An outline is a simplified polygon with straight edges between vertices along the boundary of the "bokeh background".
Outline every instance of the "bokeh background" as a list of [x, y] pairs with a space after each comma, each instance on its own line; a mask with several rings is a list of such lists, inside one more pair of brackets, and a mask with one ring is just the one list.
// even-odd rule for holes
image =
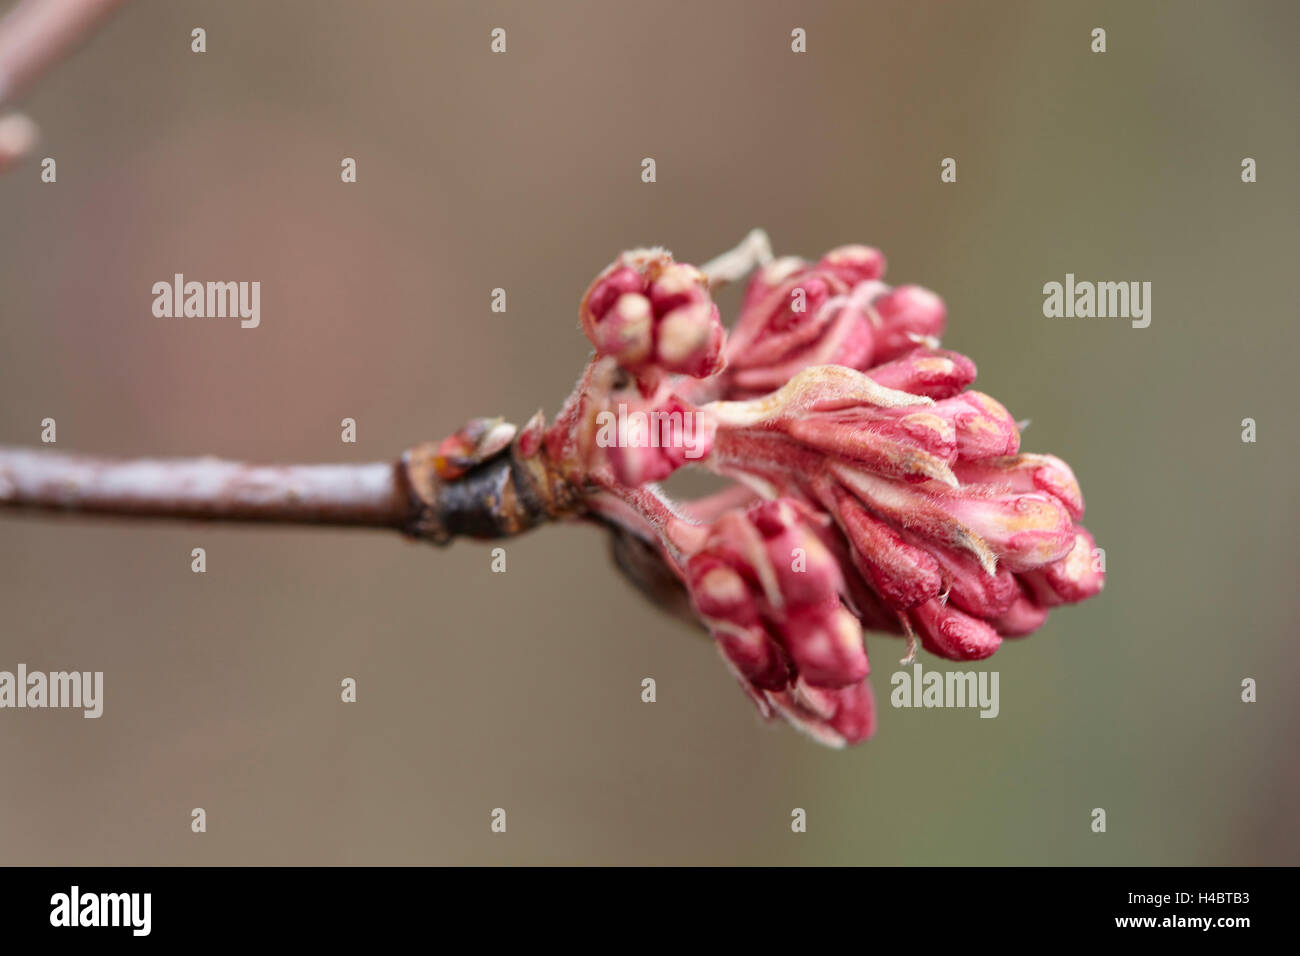
[[[432, 3], [428, 2], [133, 2], [25, 101], [45, 136], [34, 160], [0, 179], [0, 443], [38, 445], [41, 418], [58, 420], [58, 448], [123, 455], [216, 455], [274, 462], [377, 460], [451, 431], [471, 415], [553, 413], [588, 355], [575, 307], [591, 276], [625, 247], [663, 243], [688, 262], [706, 260], [762, 225], [780, 252], [815, 256], [846, 241], [878, 244], [890, 258], [890, 279], [933, 287], [950, 305], [948, 345], [976, 358], [981, 386], [1031, 423], [1023, 447], [1065, 455], [1080, 477], [1110, 576], [1102, 598], [1057, 612], [1036, 636], [1008, 643], [986, 666], [1001, 673], [1001, 712], [892, 710], [886, 701], [901, 642], [870, 638], [881, 724], [875, 740], [846, 752], [825, 751], [782, 725], [762, 725], [706, 641], [647, 605], [617, 576], [594, 529], [554, 527], [508, 543], [508, 573], [492, 574], [487, 546], [432, 549], [380, 533], [0, 518], [0, 668], [104, 670], [107, 705], [98, 722], [67, 711], [0, 712], [0, 862], [34, 864], [977, 864], [1293, 864], [1299, 862], [1295, 443], [1297, 187], [1300, 9], [1288, 2], [1091, 4], [886, 2]], [[153, 318], [150, 286], [173, 275], [262, 282], [262, 324]], [[1041, 287], [1070, 271], [1081, 279], [1151, 281], [1154, 321], [1044, 319]], [[57, 159], [58, 184], [41, 184], [37, 158]], [[359, 703], [338, 702], [342, 677], [358, 679]], [[507, 28], [508, 54], [489, 53], [489, 30]], [[208, 573], [190, 573], [190, 548], [207, 548]], [[940, 183], [940, 159], [958, 159], [958, 183]], [[343, 416], [359, 421], [357, 445], [338, 439]], [[340, 183], [342, 157], [358, 159], [359, 182]], [[206, 808], [208, 833], [190, 833], [190, 808]], [[1257, 704], [1239, 701], [1244, 676], [1260, 682]], [[1244, 156], [1258, 160], [1259, 183], [1239, 181]], [[190, 53], [192, 27], [207, 29], [208, 53]], [[808, 30], [808, 53], [789, 52], [794, 26]], [[1094, 26], [1108, 30], [1108, 53], [1089, 52]], [[492, 288], [508, 290], [508, 313], [489, 311]], [[1091, 808], [1107, 809], [1108, 833], [1091, 833]], [[790, 832], [791, 808], [808, 811], [808, 833]], [[494, 807], [508, 810], [508, 833], [489, 832]], [[640, 702], [644, 676], [658, 681], [658, 703]], [[1245, 416], [1258, 420], [1258, 443], [1239, 440]], [[639, 181], [644, 156], [657, 159], [657, 183]]]

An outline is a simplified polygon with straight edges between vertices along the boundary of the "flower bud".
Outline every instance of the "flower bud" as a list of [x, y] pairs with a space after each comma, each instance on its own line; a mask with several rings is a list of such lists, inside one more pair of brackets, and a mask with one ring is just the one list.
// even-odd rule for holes
[[702, 556], [690, 564], [688, 585], [700, 614], [706, 619], [722, 653], [746, 679], [758, 688], [780, 690], [788, 684], [790, 676], [784, 653], [762, 625], [757, 605], [745, 581], [737, 571], [716, 558]]
[[1100, 593], [1104, 586], [1104, 572], [1100, 569], [1094, 552], [1095, 542], [1091, 534], [1080, 525], [1073, 529], [1073, 547], [1065, 556], [1050, 564], [1021, 574], [1022, 581], [1036, 602], [1046, 607], [1083, 601]]
[[991, 656], [1000, 645], [1002, 639], [994, 628], [986, 622], [966, 614], [935, 599], [913, 609], [909, 614], [925, 649], [939, 656], [954, 660], [979, 660]]
[[868, 369], [867, 374], [877, 383], [889, 388], [938, 400], [949, 398], [959, 393], [973, 382], [976, 376], [976, 367], [970, 359], [956, 352], [937, 350], [922, 347], [914, 349], [900, 358]]
[[[988, 620], [1006, 613], [1022, 592], [1013, 572], [1003, 567], [990, 574], [970, 554], [947, 548], [937, 548], [931, 554], [939, 569], [943, 589], [947, 594], [948, 601], [955, 607], [973, 616]], [[902, 536], [904, 540], [919, 545], [919, 541], [905, 531]]]
[[875, 345], [872, 361], [877, 364], [900, 357], [915, 348], [919, 340], [941, 337], [946, 326], [946, 308], [941, 298], [933, 292], [915, 285], [898, 286], [871, 302], [871, 314], [874, 320]]
[[782, 637], [800, 675], [812, 686], [835, 688], [858, 682], [867, 676], [869, 667], [859, 623], [841, 603], [838, 595], [831, 595], [818, 603], [794, 606], [790, 609], [782, 626]]
[[664, 315], [658, 327], [658, 336], [655, 351], [656, 364], [668, 371], [698, 378], [706, 377], [717, 371], [724, 335], [717, 306], [711, 302], [697, 302], [680, 306]]
[[1023, 571], [1051, 563], [1066, 555], [1074, 542], [1074, 530], [1067, 511], [1054, 498], [1040, 493], [1010, 494], [988, 496], [962, 489], [946, 489], [939, 485], [932, 491], [890, 481], [849, 465], [831, 463], [830, 470], [875, 514], [933, 543], [970, 553], [989, 574], [994, 574], [1000, 562], [1012, 571]]
[[706, 277], [693, 265], [670, 261], [657, 267], [653, 266], [646, 271], [649, 280], [648, 294], [656, 315], [662, 316], [685, 305], [712, 303]]
[[778, 426], [783, 432], [812, 448], [856, 463], [880, 475], [911, 481], [932, 479], [954, 486], [958, 484], [949, 467], [957, 458], [956, 435], [951, 425], [927, 410], [913, 411], [900, 416], [887, 411], [862, 408], [843, 412], [833, 412], [782, 421]]
[[842, 528], [850, 543], [855, 564], [879, 596], [896, 609], [905, 610], [938, 596], [942, 587], [939, 565], [933, 556], [922, 548], [908, 543], [896, 531], [874, 517], [848, 494], [837, 490], [835, 504]]
[[737, 368], [729, 375], [728, 392], [731, 397], [744, 398], [777, 390], [805, 369], [821, 366], [841, 366], [852, 369], [860, 369], [868, 365], [873, 346], [871, 328], [864, 316], [844, 307], [823, 328], [818, 338], [807, 345], [792, 352], [777, 364], [747, 368]]
[[741, 511], [729, 511], [716, 521], [702, 549], [690, 558], [685, 579], [697, 607], [719, 641], [725, 655], [744, 676], [776, 675], [779, 671], [755, 630], [759, 625], [782, 646], [795, 670], [814, 686], [841, 687], [864, 678], [869, 669], [859, 623], [841, 604], [840, 594], [845, 586], [839, 565], [808, 524], [815, 512], [788, 499], [758, 502]]
[[768, 692], [765, 696], [768, 703], [778, 711], [794, 726], [822, 744], [837, 748], [863, 741], [874, 734], [876, 722], [874, 700], [869, 683], [864, 681], [838, 689], [816, 688], [800, 680], [791, 690], [778, 693]]
[[[776, 364], [786, 357], [816, 340], [829, 324], [833, 316], [824, 306], [840, 289], [827, 278], [813, 273], [801, 273], [778, 286], [748, 314], [750, 321], [747, 326], [738, 326], [734, 336], [738, 343], [731, 351], [735, 358], [729, 363], [735, 368], [752, 368]], [[763, 323], [757, 326], [751, 316], [763, 312]]]
[[660, 250], [639, 250], [626, 253], [592, 282], [580, 305], [580, 318], [585, 333], [601, 356], [612, 356], [622, 367], [637, 375], [646, 391], [653, 390], [658, 370], [698, 377], [712, 376], [723, 368], [722, 351], [725, 335], [716, 305], [711, 300], [706, 277], [693, 266], [674, 262], [669, 254]]
[[863, 245], [845, 245], [830, 251], [817, 263], [817, 268], [833, 273], [851, 287], [865, 281], [882, 279], [887, 265], [884, 255], [877, 249]]
[[1019, 448], [1019, 431], [1015, 421], [1010, 414], [1000, 403], [983, 393], [971, 390], [935, 403], [930, 411], [948, 421], [955, 430], [958, 456], [965, 461], [1014, 454]]
[[758, 501], [749, 507], [747, 518], [762, 538], [767, 559], [770, 563], [778, 595], [773, 596], [773, 603], [779, 605], [818, 604], [827, 594], [837, 594], [844, 588], [840, 566], [809, 524], [815, 520], [814, 512], [791, 501]]
[[595, 326], [592, 340], [599, 354], [612, 356], [622, 367], [631, 368], [644, 363], [651, 355], [653, 348], [653, 315], [649, 299], [638, 292], [627, 292], [618, 297]]
[[603, 319], [608, 311], [621, 296], [631, 293], [642, 294], [645, 290], [645, 279], [638, 270], [629, 266], [612, 266], [612, 267], [594, 282], [587, 294], [584, 304], [584, 310], [596, 321]]
[[1018, 594], [1008, 609], [989, 622], [1003, 637], [1016, 637], [1025, 636], [1034, 632], [1047, 620], [1049, 609], [1037, 603], [1023, 591], [1023, 585], [1018, 585]]
[[1068, 512], [1055, 498], [1039, 493], [1025, 493], [990, 497], [942, 495], [950, 514], [981, 538], [996, 553], [999, 563], [1013, 571], [1025, 571], [1054, 562], [1065, 556], [1074, 544], [1075, 535]]
[[1084, 514], [1084, 501], [1077, 481], [1071, 469], [1063, 460], [1051, 455], [1023, 454], [959, 463], [953, 467], [963, 485], [983, 485], [998, 491], [1038, 491], [1051, 495], [1066, 508], [1072, 519], [1077, 521]]

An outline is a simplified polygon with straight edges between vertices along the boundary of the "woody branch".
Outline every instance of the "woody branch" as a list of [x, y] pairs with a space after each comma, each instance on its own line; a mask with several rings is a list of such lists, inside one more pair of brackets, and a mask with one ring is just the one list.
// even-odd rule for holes
[[441, 545], [458, 537], [499, 538], [521, 533], [540, 523], [577, 513], [579, 502], [534, 455], [524, 461], [513, 443], [449, 481], [439, 476], [439, 448], [432, 443], [414, 446], [395, 462], [301, 465], [256, 465], [213, 458], [124, 460], [0, 446], [0, 509], [16, 512], [233, 522], [357, 527], [394, 530]]

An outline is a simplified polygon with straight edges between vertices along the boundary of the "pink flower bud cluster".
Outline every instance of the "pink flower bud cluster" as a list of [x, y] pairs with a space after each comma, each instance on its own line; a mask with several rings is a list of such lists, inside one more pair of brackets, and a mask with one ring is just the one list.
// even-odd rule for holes
[[874, 708], [867, 678], [869, 668], [861, 627], [841, 598], [846, 591], [843, 568], [815, 532], [819, 516], [796, 500], [781, 498], [724, 513], [713, 525], [703, 546], [685, 564], [685, 580], [696, 607], [713, 634], [724, 657], [765, 717], [776, 711], [817, 738], [832, 744], [864, 739], [874, 730]]
[[776, 260], [759, 270], [748, 286], [740, 316], [728, 340], [725, 356], [729, 369], [728, 388], [734, 394], [760, 394], [780, 387], [802, 368], [820, 365], [837, 365], [862, 370], [897, 359], [921, 342], [941, 336], [947, 313], [940, 297], [917, 286], [888, 287], [882, 280], [886, 262], [880, 251], [864, 246], [845, 246], [832, 251], [814, 264], [790, 257]]
[[[914, 637], [934, 655], [955, 660], [985, 659], [1008, 637], [1027, 635], [1042, 625], [1052, 607], [1095, 596], [1105, 581], [1092, 537], [1080, 524], [1084, 501], [1070, 467], [1056, 456], [1021, 453], [1019, 427], [995, 399], [971, 388], [977, 369], [966, 356], [938, 348], [947, 313], [940, 297], [916, 286], [887, 287], [883, 255], [866, 246], [846, 246], [812, 263], [787, 258], [768, 262], [751, 278], [734, 330], [724, 334], [705, 273], [658, 250], [626, 253], [596, 279], [581, 302], [581, 322], [598, 355], [546, 439], [552, 453], [572, 456], [571, 474], [591, 488], [590, 511], [660, 547], [665, 565], [680, 579], [730, 667], [765, 716], [779, 713], [826, 744], [864, 740], [875, 727], [862, 627]], [[757, 491], [756, 501], [730, 497], [720, 513], [672, 504], [652, 484], [686, 464], [699, 464]], [[638, 447], [599, 441], [598, 423], [617, 407], [672, 422], [685, 415], [701, 438], [688, 455], [668, 442]]]
[[635, 374], [651, 389], [660, 378], [650, 372], [678, 373], [698, 378], [721, 371], [724, 334], [717, 307], [711, 299], [706, 278], [696, 267], [676, 262], [662, 249], [627, 252], [595, 279], [584, 296], [580, 308], [581, 326], [600, 356], [610, 356], [624, 369]]

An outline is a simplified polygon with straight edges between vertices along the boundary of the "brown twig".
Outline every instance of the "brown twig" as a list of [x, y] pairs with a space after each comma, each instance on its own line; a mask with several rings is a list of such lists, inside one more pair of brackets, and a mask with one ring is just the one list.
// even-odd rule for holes
[[522, 456], [514, 444], [450, 482], [436, 475], [436, 445], [418, 445], [392, 463], [313, 465], [254, 465], [211, 458], [118, 460], [40, 450], [0, 447], [0, 510], [142, 518], [344, 526], [392, 529], [441, 545], [460, 537], [497, 538], [517, 535], [541, 523], [577, 514], [582, 497], [557, 478], [542, 456]]
[[124, 461], [25, 449], [0, 449], [0, 506], [21, 509], [134, 517], [345, 525], [399, 528], [412, 518], [410, 497], [402, 492], [398, 467], [382, 463], [326, 465], [259, 466], [210, 458]]

